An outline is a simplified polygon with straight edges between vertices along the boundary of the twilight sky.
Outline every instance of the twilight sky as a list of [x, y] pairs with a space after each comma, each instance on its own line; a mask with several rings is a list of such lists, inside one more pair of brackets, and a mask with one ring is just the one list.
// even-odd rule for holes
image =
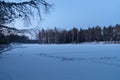
[[[120, 0], [45, 0], [49, 2], [49, 3], [53, 3], [53, 7], [51, 9], [49, 14], [45, 15], [42, 12], [42, 16], [44, 19], [40, 24], [39, 26], [42, 28], [52, 28], [56, 27], [61, 28], [70, 29], [74, 27], [81, 28], [88, 28], [90, 26], [97, 26], [95, 25], [106, 26], [111, 25], [120, 24]], [[37, 26], [38, 22], [37, 20], [33, 20], [32, 25], [29, 27], [33, 27]], [[20, 24], [22, 23], [16, 22], [15, 25], [16, 26], [20, 28], [24, 28], [26, 27], [22, 27], [20, 26], [24, 26]]]

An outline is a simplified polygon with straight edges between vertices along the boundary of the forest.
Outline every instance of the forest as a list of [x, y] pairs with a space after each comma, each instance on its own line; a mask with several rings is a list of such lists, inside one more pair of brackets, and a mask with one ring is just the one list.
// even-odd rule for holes
[[[49, 44], [54, 43], [59, 44], [74, 43], [91, 42], [109, 41], [111, 41], [115, 43], [119, 43], [120, 39], [120, 25], [118, 24], [114, 26], [102, 27], [98, 26], [94, 27], [90, 27], [87, 29], [81, 29], [83, 28], [78, 29], [74, 27], [73, 28], [73, 29], [68, 30], [55, 28], [53, 29], [44, 29], [38, 30], [37, 35], [36, 34], [37, 39], [33, 40], [31, 40], [25, 35], [19, 35], [17, 34], [21, 32], [20, 31], [14, 28], [4, 27], [6, 26], [1, 26], [0, 31], [1, 29], [0, 34], [0, 44], [4, 44], [17, 43], [42, 43]], [[6, 35], [4, 29], [3, 31], [3, 27], [7, 29], [8, 35]]]
[[120, 25], [118, 24], [114, 26], [103, 27], [103, 28], [99, 26], [94, 27], [90, 27], [87, 29], [81, 29], [83, 28], [78, 29], [74, 27], [73, 29], [69, 30], [61, 29], [63, 30], [55, 28], [53, 29], [46, 29], [46, 30], [44, 29], [40, 30], [38, 38], [39, 38], [40, 43], [56, 43], [60, 44], [69, 43], [77, 43], [88, 42], [92, 42], [97, 41], [95, 42], [104, 41], [110, 41], [119, 42], [120, 40]]

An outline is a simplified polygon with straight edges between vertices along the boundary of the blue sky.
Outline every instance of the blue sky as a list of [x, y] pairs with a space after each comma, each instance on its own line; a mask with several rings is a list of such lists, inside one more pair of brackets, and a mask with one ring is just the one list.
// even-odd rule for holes
[[[45, 28], [52, 28], [56, 27], [60, 28], [71, 29], [72, 27], [83, 28], [89, 28], [87, 27], [92, 26], [90, 27], [98, 25], [102, 26], [106, 26], [111, 25], [120, 24], [120, 9], [119, 11], [120, 5], [119, 6], [120, 0], [47, 0], [45, 1], [49, 1], [48, 2], [53, 4], [53, 6], [50, 10], [50, 11], [51, 12], [46, 15], [42, 13], [42, 16], [44, 20], [41, 22], [39, 26], [42, 28], [44, 27]], [[37, 25], [37, 21], [35, 20], [34, 20], [32, 25], [31, 26], [31, 27], [35, 27]], [[20, 26], [20, 24], [17, 23], [16, 25], [18, 26], [19, 25], [19, 28], [24, 28]]]

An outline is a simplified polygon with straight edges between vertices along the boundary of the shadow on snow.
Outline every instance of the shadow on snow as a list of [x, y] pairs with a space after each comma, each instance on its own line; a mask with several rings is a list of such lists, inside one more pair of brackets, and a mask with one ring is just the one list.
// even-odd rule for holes
[[111, 57], [103, 56], [105, 57], [92, 58], [88, 58], [80, 57], [82, 58], [78, 57], [65, 57], [57, 56], [49, 55], [45, 53], [39, 53], [41, 54], [37, 54], [37, 55], [49, 58], [57, 59], [61, 61], [88, 61], [102, 64], [111, 65], [112, 66], [113, 65], [119, 67], [120, 67], [120, 59], [119, 58], [115, 56]]

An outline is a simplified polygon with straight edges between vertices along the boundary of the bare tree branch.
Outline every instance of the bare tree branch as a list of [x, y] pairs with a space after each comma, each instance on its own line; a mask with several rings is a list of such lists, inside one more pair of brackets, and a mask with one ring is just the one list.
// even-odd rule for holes
[[51, 6], [51, 5], [44, 0], [31, 0], [29, 1], [22, 2], [16, 3], [18, 2], [12, 2], [0, 1], [0, 24], [4, 24], [9, 23], [13, 21], [17, 18], [21, 18], [25, 20], [23, 21], [28, 21], [29, 23], [31, 18], [29, 17], [33, 16], [33, 15], [35, 12], [36, 9], [38, 15], [40, 18], [41, 21], [41, 7], [44, 6], [44, 8], [47, 12]]

